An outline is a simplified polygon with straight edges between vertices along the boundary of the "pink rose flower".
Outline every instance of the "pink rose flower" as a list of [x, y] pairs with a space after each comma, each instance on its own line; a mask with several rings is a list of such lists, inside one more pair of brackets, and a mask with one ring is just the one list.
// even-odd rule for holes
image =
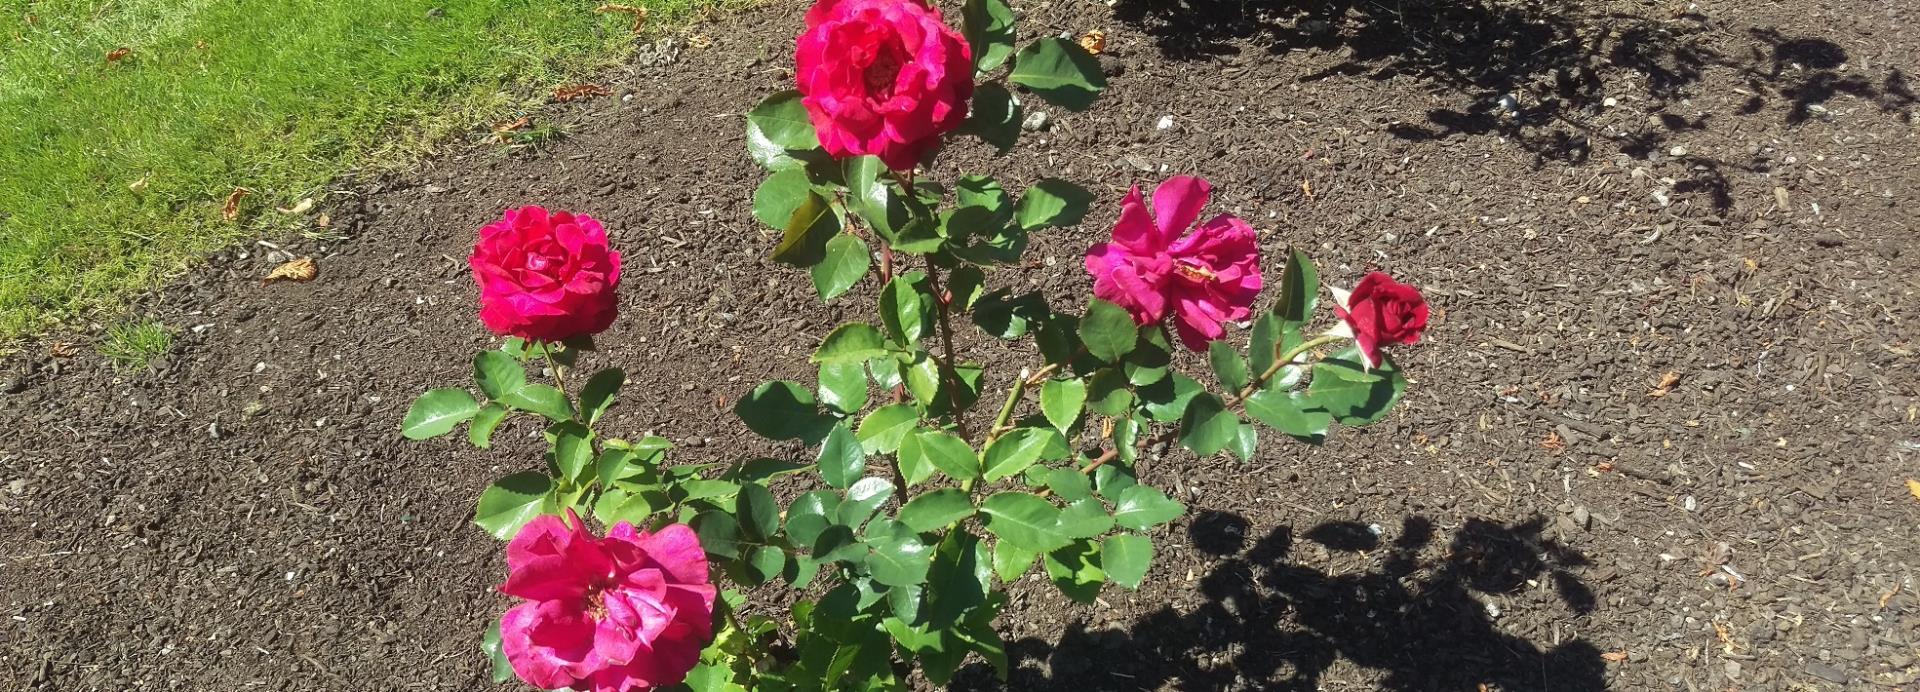
[[1351, 336], [1361, 351], [1366, 369], [1377, 367], [1381, 364], [1381, 347], [1392, 344], [1416, 344], [1429, 319], [1429, 308], [1416, 287], [1396, 282], [1386, 273], [1372, 272], [1365, 276], [1351, 292], [1332, 289], [1337, 302], [1335, 313], [1343, 322], [1333, 333]]
[[616, 290], [620, 277], [620, 255], [609, 247], [607, 235], [599, 222], [588, 216], [530, 206], [506, 211], [502, 219], [482, 228], [468, 263], [480, 288], [481, 320], [494, 333], [542, 342], [558, 342], [575, 336], [595, 334], [607, 328], [618, 315]]
[[911, 170], [937, 144], [941, 135], [962, 125], [974, 87], [974, 69], [969, 44], [956, 32], [944, 24], [940, 12], [917, 0], [818, 0], [805, 17], [806, 31], [798, 38], [795, 56], [798, 90], [825, 151], [837, 158], [876, 155], [892, 170]]
[[1255, 231], [1241, 219], [1230, 215], [1217, 216], [1182, 236], [1200, 215], [1210, 196], [1210, 185], [1200, 178], [1181, 176], [1165, 180], [1155, 191], [1151, 215], [1137, 186], [1126, 197], [1110, 243], [1094, 244], [1085, 255], [1086, 269], [1093, 275], [1095, 296], [1127, 309], [1138, 325], [1156, 324], [1172, 312], [1180, 341], [1194, 351], [1205, 351], [1209, 342], [1225, 336], [1224, 322], [1247, 320], [1262, 283]]
[[709, 581], [709, 564], [692, 528], [673, 524], [656, 533], [639, 532], [628, 522], [617, 523], [603, 539], [591, 535], [570, 509], [571, 529], [559, 517], [541, 516], [528, 523], [507, 545], [509, 576], [499, 591], [528, 601], [509, 610], [501, 621], [502, 650], [518, 677], [540, 689], [570, 689], [600, 692], [639, 692], [679, 684], [698, 662], [700, 652], [711, 640], [715, 588]]

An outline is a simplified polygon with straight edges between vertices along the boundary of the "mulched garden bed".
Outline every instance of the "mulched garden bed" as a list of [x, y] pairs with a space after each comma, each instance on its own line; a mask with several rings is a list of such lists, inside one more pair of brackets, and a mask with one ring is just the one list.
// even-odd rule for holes
[[[1096, 604], [1075, 604], [1039, 578], [1015, 586], [1003, 622], [1018, 668], [1003, 686], [981, 662], [962, 671], [956, 689], [1642, 690], [1913, 689], [1920, 652], [1920, 502], [1903, 483], [1920, 475], [1919, 248], [1920, 153], [1909, 74], [1920, 67], [1915, 8], [1870, 0], [1317, 3], [1018, 2], [1026, 27], [1107, 32], [1108, 93], [1087, 113], [1053, 111], [1022, 152], [1000, 161], [975, 142], [951, 150], [931, 175], [983, 169], [1021, 187], [1047, 175], [1073, 180], [1104, 196], [1082, 228], [1036, 236], [1031, 264], [995, 277], [1064, 298], [1089, 294], [1079, 254], [1107, 231], [1127, 186], [1195, 172], [1215, 182], [1215, 206], [1259, 227], [1269, 264], [1291, 245], [1310, 249], [1329, 283], [1348, 285], [1375, 266], [1422, 287], [1437, 311], [1426, 341], [1395, 353], [1415, 381], [1403, 406], [1377, 427], [1338, 431], [1325, 446], [1267, 445], [1252, 463], [1171, 453], [1140, 470], [1192, 509], [1159, 536], [1160, 555], [1140, 592], [1108, 588]], [[788, 83], [800, 6], [784, 3], [702, 27], [604, 80], [616, 94], [537, 114], [570, 134], [536, 150], [462, 147], [415, 172], [332, 197], [345, 242], [287, 239], [225, 251], [138, 308], [181, 332], [156, 370], [126, 374], [56, 335], [0, 366], [0, 689], [356, 690], [489, 688], [478, 635], [504, 607], [500, 544], [467, 523], [476, 494], [492, 478], [539, 463], [537, 429], [503, 429], [495, 450], [401, 440], [396, 426], [417, 391], [466, 379], [468, 354], [493, 342], [473, 316], [476, 292], [464, 261], [476, 229], [507, 207], [534, 202], [593, 213], [628, 259], [622, 316], [582, 365], [621, 364], [630, 382], [606, 429], [670, 437], [676, 463], [805, 453], [754, 439], [728, 409], [762, 379], [811, 380], [813, 344], [876, 289], [822, 307], [801, 273], [767, 260], [775, 239], [752, 218], [749, 199], [761, 176], [743, 151], [743, 112]], [[284, 254], [316, 257], [318, 280], [260, 285]], [[993, 392], [1024, 363], [979, 337], [964, 345], [987, 355]]]

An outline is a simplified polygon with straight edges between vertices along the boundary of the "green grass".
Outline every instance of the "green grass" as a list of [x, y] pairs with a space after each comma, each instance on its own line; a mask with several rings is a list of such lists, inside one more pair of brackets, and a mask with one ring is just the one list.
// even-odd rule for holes
[[[508, 119], [561, 84], [578, 81], [625, 56], [632, 45], [629, 15], [595, 13], [595, 0], [11, 0], [0, 4], [0, 343], [47, 330], [61, 322], [110, 308], [128, 292], [150, 287], [187, 266], [193, 256], [245, 238], [305, 228], [303, 219], [273, 211], [307, 197], [324, 197], [327, 183], [353, 171], [386, 170], [416, 160], [449, 135]], [[653, 27], [678, 22], [714, 0], [627, 0], [650, 8]], [[252, 189], [236, 222], [222, 219], [221, 204], [238, 185]], [[111, 64], [105, 56], [123, 46], [131, 52]]]
[[97, 346], [100, 353], [121, 370], [136, 370], [146, 368], [154, 361], [164, 356], [171, 346], [172, 334], [163, 324], [153, 321], [119, 324], [108, 328], [105, 339]]

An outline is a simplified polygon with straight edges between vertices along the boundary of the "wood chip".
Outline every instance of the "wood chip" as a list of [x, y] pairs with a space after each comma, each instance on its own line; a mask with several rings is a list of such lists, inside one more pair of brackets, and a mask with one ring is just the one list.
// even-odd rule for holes
[[244, 187], [236, 187], [225, 201], [222, 208], [222, 215], [225, 220], [230, 222], [236, 220], [239, 215], [241, 199], [253, 191]]
[[303, 214], [312, 209], [316, 202], [311, 198], [304, 198], [291, 207], [280, 207], [276, 210], [284, 214]]
[[1628, 653], [1625, 651], [1618, 652], [1603, 652], [1600, 657], [1607, 661], [1616, 663], [1628, 660]]
[[1665, 396], [1671, 392], [1673, 387], [1681, 380], [1681, 374], [1676, 371], [1669, 371], [1664, 373], [1656, 387], [1648, 392], [1648, 396], [1654, 398], [1660, 398]]
[[1106, 45], [1106, 35], [1104, 31], [1096, 29], [1087, 32], [1079, 38], [1079, 43], [1089, 54], [1098, 55], [1104, 52]]
[[311, 280], [317, 276], [317, 266], [311, 257], [301, 257], [282, 264], [267, 275], [261, 285], [271, 284], [276, 281], [285, 280], [304, 283]]
[[556, 102], [563, 103], [603, 96], [611, 95], [611, 90], [604, 86], [596, 84], [584, 83], [559, 87], [554, 90], [552, 98]]
[[1918, 500], [1920, 500], [1920, 480], [1910, 479], [1906, 479], [1906, 484], [1908, 491]]

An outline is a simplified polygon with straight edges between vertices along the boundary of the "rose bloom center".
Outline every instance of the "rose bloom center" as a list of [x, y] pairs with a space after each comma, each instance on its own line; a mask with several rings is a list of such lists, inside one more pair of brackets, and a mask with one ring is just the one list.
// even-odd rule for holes
[[1216, 279], [1217, 275], [1208, 268], [1188, 259], [1181, 259], [1176, 263], [1175, 270], [1183, 277], [1197, 283], [1206, 283]]

